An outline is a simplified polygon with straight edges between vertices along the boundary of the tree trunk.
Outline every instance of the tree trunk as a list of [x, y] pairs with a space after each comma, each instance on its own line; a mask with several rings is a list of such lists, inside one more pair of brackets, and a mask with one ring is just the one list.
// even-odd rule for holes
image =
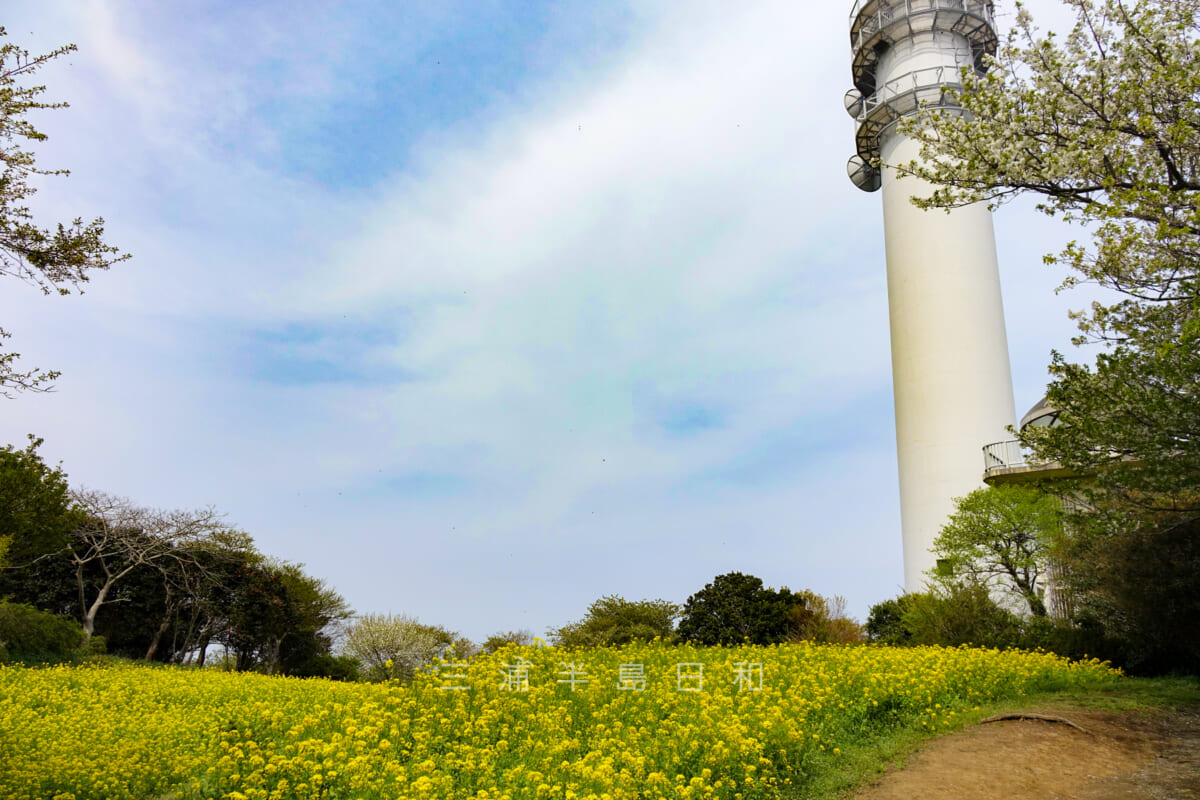
[[162, 637], [170, 625], [170, 613], [168, 610], [159, 626], [152, 638], [151, 642], [144, 658], [144, 661], [151, 662], [159, 646]]
[[85, 623], [84, 628], [86, 634], [89, 638], [92, 633], [91, 629], [86, 623], [88, 616], [88, 612], [85, 595], [85, 586], [83, 573], [84, 565], [82, 562], [76, 562], [76, 573], [78, 594], [79, 610], [81, 621]]
[[[111, 587], [113, 581], [108, 581], [100, 589], [95, 600], [85, 612], [82, 625], [86, 638], [90, 638], [93, 634], [96, 615], [103, 604], [107, 594]], [[82, 596], [82, 583], [81, 585], [81, 598]]]
[[199, 653], [196, 662], [198, 667], [203, 668], [205, 664], [206, 652], [210, 642], [210, 637], [206, 636], [200, 640], [199, 649]]
[[165, 607], [162, 620], [151, 641], [144, 659], [147, 663], [152, 660], [160, 645], [162, 637], [170, 627], [172, 620], [178, 616], [178, 610], [180, 603], [168, 585], [165, 590]]

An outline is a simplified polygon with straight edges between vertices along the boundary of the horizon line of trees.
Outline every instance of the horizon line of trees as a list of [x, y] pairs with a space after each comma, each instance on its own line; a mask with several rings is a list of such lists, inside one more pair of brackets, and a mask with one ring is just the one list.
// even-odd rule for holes
[[43, 441], [31, 436], [28, 446], [20, 451], [9, 445], [0, 448], [0, 598], [78, 622], [86, 649], [159, 663], [204, 665], [211, 647], [220, 647], [236, 669], [295, 675], [336, 675], [346, 670], [331, 653], [338, 628], [353, 614], [343, 597], [319, 579], [306, 574], [301, 566], [259, 552], [249, 534], [228, 526], [213, 508], [165, 511], [140, 507], [130, 500], [94, 490], [71, 489], [61, 467], [49, 468], [36, 451]]

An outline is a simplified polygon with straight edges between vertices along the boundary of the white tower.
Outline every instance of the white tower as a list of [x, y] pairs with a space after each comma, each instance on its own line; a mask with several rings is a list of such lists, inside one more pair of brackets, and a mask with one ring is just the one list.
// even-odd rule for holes
[[920, 146], [897, 131], [897, 121], [926, 107], [956, 113], [952, 90], [961, 88], [961, 68], [983, 69], [983, 56], [996, 50], [992, 0], [857, 0], [851, 15], [852, 70], [854, 87], [846, 96], [846, 108], [857, 121], [857, 153], [847, 165], [851, 180], [863, 191], [882, 191], [906, 590], [922, 591], [926, 571], [934, 566], [931, 544], [953, 508], [953, 500], [981, 486], [983, 444], [1008, 438], [1005, 428], [1016, 421], [991, 213], [981, 204], [946, 213], [942, 210], [922, 211], [911, 204], [909, 197], [927, 195], [931, 187], [912, 177], [898, 177], [892, 166], [918, 159]]

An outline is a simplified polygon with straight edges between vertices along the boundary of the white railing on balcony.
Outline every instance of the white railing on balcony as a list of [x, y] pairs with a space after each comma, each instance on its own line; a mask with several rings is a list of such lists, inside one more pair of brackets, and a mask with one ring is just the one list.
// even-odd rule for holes
[[891, 16], [910, 15], [926, 11], [947, 10], [966, 10], [990, 21], [994, 13], [994, 0], [856, 0], [851, 9], [849, 18], [853, 23], [865, 7], [874, 3], [878, 6], [874, 13], [878, 16]]
[[1030, 466], [1033, 462], [1031, 451], [1023, 447], [1018, 440], [1007, 440], [986, 445], [982, 448], [985, 462], [985, 476], [996, 470]]

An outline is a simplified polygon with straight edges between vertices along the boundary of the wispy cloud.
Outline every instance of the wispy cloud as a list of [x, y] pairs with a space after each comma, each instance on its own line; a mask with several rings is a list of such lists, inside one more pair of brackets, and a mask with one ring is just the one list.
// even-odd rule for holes
[[[591, 4], [508, 4], [265, 3], [209, 8], [93, 0], [82, 13], [26, 12], [25, 24], [64, 32], [81, 46], [70, 70], [43, 75], [74, 104], [48, 118], [49, 156], [76, 171], [65, 185], [46, 185], [39, 208], [62, 218], [103, 212], [113, 239], [137, 257], [95, 281], [87, 297], [34, 303], [10, 292], [0, 297], [0, 311], [33, 359], [65, 370], [58, 394], [10, 403], [0, 427], [9, 442], [36, 430], [75, 479], [158, 506], [217, 504], [273, 554], [307, 562], [362, 610], [409, 611], [480, 637], [495, 629], [563, 623], [604, 592], [682, 600], [718, 573], [740, 568], [775, 583], [846, 594], [857, 612], [892, 593], [901, 579], [880, 208], [844, 178], [853, 130], [840, 108], [847, 75], [846, 8], [766, 0], [738, 5], [634, 3], [599, 10]], [[1009, 316], [1023, 314], [1028, 281], [1006, 265]], [[1047, 325], [1034, 320], [1015, 338], [1032, 349]], [[1006, 242], [1022, 259], [1039, 241]]]

